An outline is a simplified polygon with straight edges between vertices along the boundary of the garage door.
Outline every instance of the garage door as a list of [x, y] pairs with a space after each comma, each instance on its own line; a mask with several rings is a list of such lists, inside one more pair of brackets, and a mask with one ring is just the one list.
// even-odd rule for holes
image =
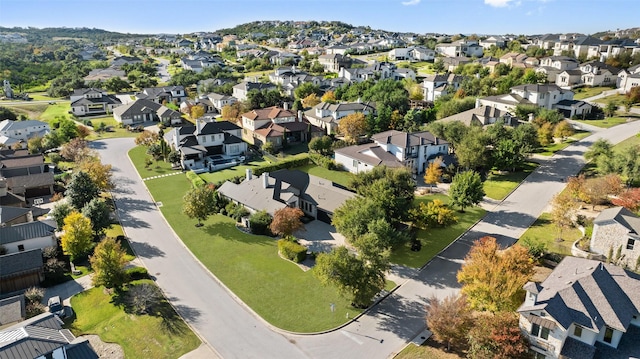
[[332, 216], [331, 214], [323, 210], [319, 209], [317, 211], [317, 219], [321, 221], [326, 223], [331, 224], [332, 220], [331, 218]]

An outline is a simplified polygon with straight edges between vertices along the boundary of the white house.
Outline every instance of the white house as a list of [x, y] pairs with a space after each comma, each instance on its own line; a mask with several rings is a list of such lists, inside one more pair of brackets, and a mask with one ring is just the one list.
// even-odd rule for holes
[[162, 105], [165, 102], [178, 104], [187, 98], [187, 95], [184, 86], [165, 86], [167, 87], [162, 87], [144, 88], [142, 92], [136, 93], [135, 96], [138, 99], [143, 99], [152, 101]]
[[337, 132], [339, 122], [341, 118], [354, 113], [363, 113], [365, 116], [372, 113], [375, 113], [375, 104], [371, 102], [344, 102], [332, 104], [331, 103], [321, 102], [309, 110], [307, 110], [304, 114], [307, 120], [312, 124], [320, 128], [325, 129], [327, 135], [333, 134]]
[[621, 70], [618, 74], [616, 83], [618, 88], [623, 92], [626, 93], [630, 91], [632, 87], [640, 86], [640, 65], [636, 65], [625, 70]]
[[442, 54], [449, 57], [477, 57], [479, 58], [483, 56], [483, 48], [479, 45], [477, 41], [473, 40], [467, 40], [463, 39], [449, 43], [445, 43], [437, 44], [435, 48], [435, 52]]
[[518, 104], [536, 105], [548, 109], [554, 109], [558, 103], [564, 100], [573, 100], [574, 93], [569, 90], [564, 90], [554, 84], [542, 85], [538, 84], [534, 85], [529, 84], [512, 87], [510, 93], [508, 94], [479, 98], [476, 102], [476, 107], [485, 106], [490, 106], [507, 111], [512, 111]]
[[9, 146], [21, 141], [26, 142], [30, 138], [38, 136], [42, 137], [51, 131], [50, 126], [45, 122], [34, 120], [16, 121], [5, 119], [7, 120], [0, 121], [0, 143]]
[[479, 45], [484, 49], [487, 50], [491, 48], [491, 46], [495, 46], [498, 48], [502, 48], [506, 47], [506, 43], [507, 41], [504, 37], [500, 36], [490, 36], [487, 38], [479, 41]]
[[640, 352], [640, 344], [637, 339], [640, 334], [640, 279], [620, 267], [593, 260], [568, 256], [563, 259], [546, 280], [541, 283], [528, 282], [524, 287], [526, 291], [525, 301], [518, 310], [520, 329], [528, 339], [537, 358], [568, 358], [593, 359], [597, 350], [602, 358], [628, 357], [622, 355]]
[[54, 222], [44, 221], [33, 221], [0, 228], [0, 244], [6, 249], [8, 254], [26, 251], [36, 249], [43, 249], [47, 247], [56, 246], [57, 242], [55, 234], [56, 227]]
[[369, 171], [376, 166], [383, 165], [389, 167], [407, 167], [414, 173], [422, 173], [426, 170], [427, 164], [439, 156], [446, 156], [449, 151], [449, 142], [436, 137], [428, 131], [409, 133], [392, 130], [372, 135], [373, 143], [346, 147], [335, 150], [335, 161], [340, 164], [351, 173], [357, 173]]
[[269, 83], [264, 83], [247, 81], [245, 80], [233, 86], [232, 95], [235, 98], [239, 101], [243, 101], [247, 99], [247, 95], [249, 91], [254, 90], [263, 91], [263, 90], [267, 91], [276, 89], [276, 85]]
[[231, 105], [237, 102], [237, 100], [235, 97], [227, 95], [215, 93], [210, 93], [206, 95], [206, 96], [215, 108], [219, 111], [221, 111], [224, 106]]
[[92, 115], [105, 114], [113, 111], [113, 109], [123, 104], [116, 96], [108, 94], [105, 90], [92, 88], [86, 88], [84, 89], [77, 89], [70, 95], [71, 109], [72, 113], [77, 116]]
[[614, 86], [617, 81], [617, 76], [621, 69], [619, 69], [599, 61], [590, 61], [580, 65], [580, 71], [582, 72], [581, 81], [584, 85], [591, 86]]
[[414, 61], [433, 61], [435, 57], [436, 53], [435, 51], [427, 48], [421, 47], [406, 47], [404, 48], [396, 48], [389, 51], [388, 56], [391, 61], [403, 60]]
[[427, 75], [422, 83], [423, 90], [423, 96], [425, 101], [435, 101], [438, 97], [452, 93], [455, 93], [460, 86], [464, 77], [460, 75], [446, 73], [444, 74]]

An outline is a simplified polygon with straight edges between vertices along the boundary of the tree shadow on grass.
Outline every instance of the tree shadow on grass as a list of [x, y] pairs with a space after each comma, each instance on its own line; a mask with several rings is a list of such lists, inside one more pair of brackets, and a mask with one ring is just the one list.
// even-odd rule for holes
[[220, 236], [226, 240], [238, 241], [247, 243], [264, 245], [271, 244], [275, 239], [264, 235], [256, 235], [245, 232], [238, 228], [235, 223], [228, 222], [224, 222], [218, 222], [211, 224], [209, 224], [204, 227], [204, 231], [211, 236]]

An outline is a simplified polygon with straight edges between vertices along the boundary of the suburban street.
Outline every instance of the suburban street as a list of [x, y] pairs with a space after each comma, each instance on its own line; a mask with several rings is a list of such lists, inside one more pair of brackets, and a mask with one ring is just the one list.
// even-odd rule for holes
[[293, 335], [276, 330], [259, 318], [213, 277], [187, 250], [168, 225], [130, 162], [126, 160], [128, 150], [135, 145], [132, 138], [124, 138], [95, 141], [91, 144], [98, 150], [104, 163], [113, 164], [116, 203], [123, 227], [135, 251], [172, 303], [189, 324], [224, 358], [388, 358], [425, 329], [424, 304], [431, 295], [442, 297], [460, 290], [455, 275], [474, 240], [486, 235], [495, 236], [502, 245], [512, 245], [526, 229], [543, 211], [552, 197], [563, 189], [566, 177], [577, 174], [584, 163], [582, 155], [597, 138], [605, 138], [614, 144], [640, 132], [640, 120], [598, 132], [556, 154], [540, 166], [504, 201], [488, 212], [485, 218], [425, 266], [421, 271], [399, 268], [397, 275], [407, 279], [396, 291], [367, 313], [343, 328], [322, 335]]

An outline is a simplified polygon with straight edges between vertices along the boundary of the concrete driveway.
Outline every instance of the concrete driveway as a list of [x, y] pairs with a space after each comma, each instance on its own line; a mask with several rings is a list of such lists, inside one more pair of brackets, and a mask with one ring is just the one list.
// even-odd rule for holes
[[301, 244], [308, 247], [312, 252], [330, 252], [332, 248], [346, 245], [345, 237], [336, 231], [335, 227], [331, 225], [315, 219], [314, 221], [307, 223], [304, 231], [299, 231], [294, 234]]

